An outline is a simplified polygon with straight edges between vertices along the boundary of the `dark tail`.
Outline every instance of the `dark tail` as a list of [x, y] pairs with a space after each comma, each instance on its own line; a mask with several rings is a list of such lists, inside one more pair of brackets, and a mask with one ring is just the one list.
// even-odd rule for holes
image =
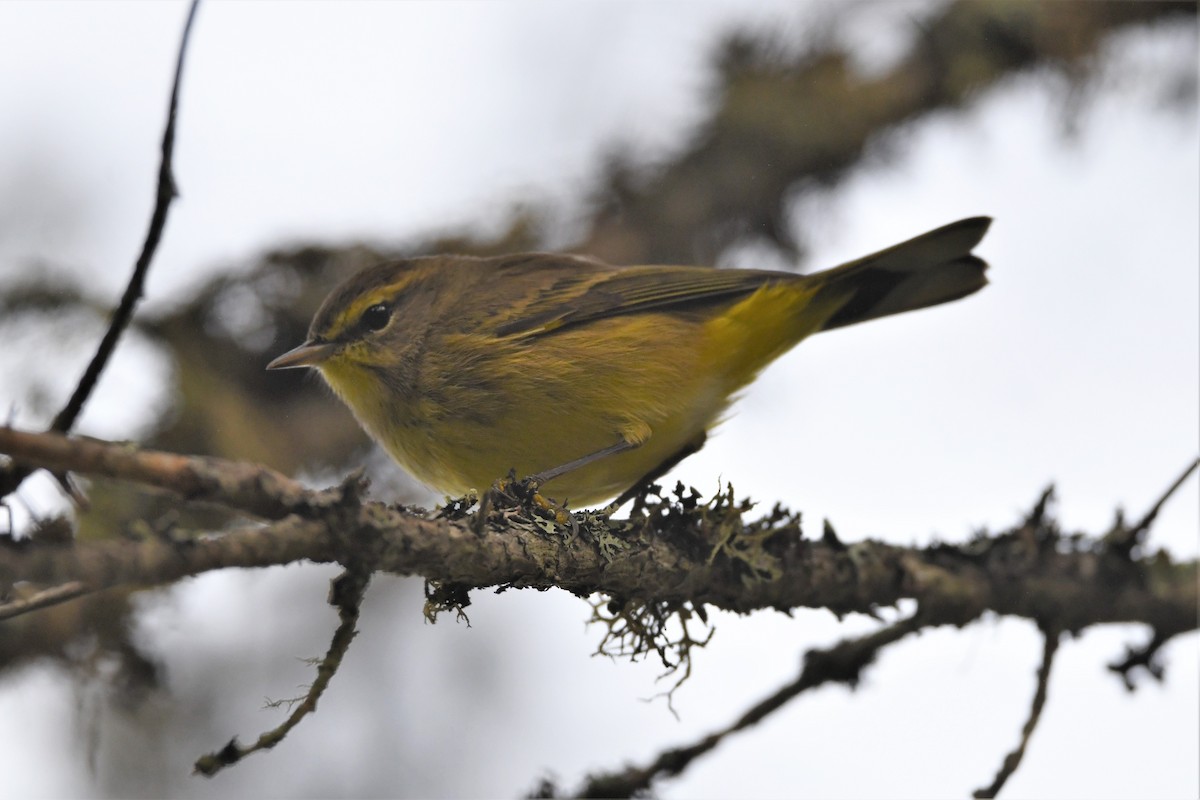
[[970, 252], [981, 241], [992, 221], [987, 217], [974, 217], [955, 222], [862, 258], [809, 277], [822, 284], [819, 296], [827, 293], [848, 297], [820, 330], [828, 330], [876, 318], [949, 302], [976, 292], [986, 284], [987, 263]]

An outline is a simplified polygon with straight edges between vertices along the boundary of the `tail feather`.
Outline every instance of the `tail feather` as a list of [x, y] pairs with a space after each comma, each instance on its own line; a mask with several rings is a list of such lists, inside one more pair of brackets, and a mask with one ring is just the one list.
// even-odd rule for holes
[[846, 298], [820, 330], [828, 330], [876, 318], [944, 303], [972, 294], [986, 285], [986, 263], [970, 252], [981, 241], [991, 223], [989, 217], [974, 217], [955, 222], [857, 260], [811, 276], [811, 280], [820, 282], [819, 296]]

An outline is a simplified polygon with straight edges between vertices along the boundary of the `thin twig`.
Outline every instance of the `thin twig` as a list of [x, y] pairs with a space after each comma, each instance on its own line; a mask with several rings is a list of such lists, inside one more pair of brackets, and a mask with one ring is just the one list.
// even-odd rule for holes
[[1164, 674], [1164, 668], [1158, 657], [1162, 648], [1171, 639], [1160, 631], [1154, 630], [1150, 640], [1142, 647], [1127, 647], [1125, 657], [1122, 661], [1108, 665], [1108, 669], [1120, 675], [1127, 690], [1131, 692], [1138, 688], [1132, 677], [1132, 671], [1138, 667], [1143, 667], [1151, 677], [1158, 681], [1162, 681]]
[[1126, 527], [1119, 524], [1116, 529], [1106, 537], [1107, 544], [1115, 550], [1127, 554], [1131, 552], [1133, 547], [1139, 544], [1155, 520], [1158, 514], [1167, 501], [1186, 481], [1200, 465], [1200, 457], [1189, 465], [1144, 515], [1141, 520], [1131, 527]]
[[[145, 278], [164, 231], [170, 205], [178, 193], [172, 170], [172, 162], [181, 80], [186, 51], [199, 0], [193, 0], [190, 6], [179, 45], [166, 123], [162, 140], [155, 203], [145, 240], [122, 298], [98, 347], [70, 398], [51, 423], [50, 430], [64, 433], [71, 429], [95, 387], [113, 352], [119, 339], [132, 318], [135, 306], [143, 294]], [[27, 466], [12, 464], [0, 478], [0, 497], [14, 492], [33, 470]]]
[[348, 569], [331, 582], [329, 603], [338, 609], [340, 623], [334, 634], [328, 651], [318, 666], [317, 676], [306, 695], [282, 724], [262, 734], [255, 743], [249, 746], [241, 746], [235, 737], [219, 751], [203, 756], [195, 762], [194, 771], [209, 777], [255, 752], [272, 748], [284, 739], [290, 731], [300, 723], [304, 717], [315, 711], [320, 698], [339, 668], [346, 653], [357, 632], [355, 628], [364, 594], [370, 578], [370, 569]]
[[1156, 502], [1134, 527], [1131, 534], [1135, 539], [1148, 530], [1167, 501], [1186, 481], [1190, 476], [1200, 465], [1200, 457], [1190, 464]]
[[826, 650], [813, 649], [807, 653], [802, 671], [798, 678], [747, 710], [737, 721], [722, 730], [712, 733], [690, 746], [663, 751], [650, 766], [642, 768], [631, 767], [619, 772], [592, 776], [580, 791], [578, 797], [629, 797], [648, 791], [655, 779], [679, 774], [697, 758], [712, 750], [728, 736], [755, 725], [799, 695], [829, 682], [840, 682], [855, 686], [863, 669], [870, 664], [882, 648], [897, 641], [928, 623], [919, 613], [865, 636], [845, 640]]
[[1020, 764], [1031, 736], [1037, 725], [1046, 700], [1049, 677], [1060, 638], [1059, 631], [1044, 631], [1044, 647], [1042, 661], [1037, 674], [1037, 685], [1031, 707], [1030, 714], [1022, 730], [1021, 739], [1016, 749], [1009, 753], [1005, 758], [1000, 769], [992, 783], [987, 787], [976, 790], [973, 795], [976, 798], [995, 798], [1007, 781], [1015, 772]]
[[40, 591], [29, 597], [0, 604], [0, 620], [8, 619], [25, 613], [59, 604], [86, 594], [90, 591], [84, 584], [78, 581], [73, 581]]

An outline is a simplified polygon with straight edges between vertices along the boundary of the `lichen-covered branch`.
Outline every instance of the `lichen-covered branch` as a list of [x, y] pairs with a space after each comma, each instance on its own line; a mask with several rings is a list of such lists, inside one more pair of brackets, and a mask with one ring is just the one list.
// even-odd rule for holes
[[804, 47], [782, 38], [748, 34], [727, 41], [718, 62], [718, 90], [713, 116], [692, 135], [692, 144], [649, 181], [621, 159], [614, 159], [607, 182], [599, 191], [588, 237], [575, 248], [614, 263], [686, 263], [711, 260], [739, 236], [758, 236], [786, 250], [803, 251], [806, 232], [797, 229], [789, 205], [797, 193], [838, 184], [856, 168], [898, 149], [907, 125], [936, 111], [951, 112], [967, 108], [990, 89], [1029, 69], [1063, 73], [1077, 90], [1086, 85], [1101, 46], [1114, 30], [1156, 20], [1194, 18], [1197, 4], [1180, 2], [1044, 3], [976, 0], [941, 4], [918, 21], [919, 31], [908, 54], [885, 72], [862, 71], [849, 53], [831, 44]]
[[[908, 633], [931, 625], [966, 625], [988, 611], [1031, 619], [1049, 633], [1036, 699], [1020, 743], [985, 794], [993, 796], [1017, 767], [1045, 699], [1045, 685], [1058, 634], [1108, 622], [1143, 622], [1154, 631], [1151, 645], [1116, 668], [1127, 672], [1176, 634], [1197, 628], [1197, 563], [1174, 563], [1167, 554], [1137, 555], [1158, 509], [1196, 467], [1193, 463], [1136, 526], [1127, 527], [1122, 518], [1102, 537], [1064, 536], [1048, 513], [1049, 489], [1023, 520], [1008, 532], [978, 536], [966, 544], [910, 548], [870, 540], [845, 544], [827, 524], [819, 538], [805, 538], [798, 517], [778, 507], [761, 519], [748, 519], [753, 504], [736, 500], [731, 489], [707, 501], [679, 486], [671, 496], [652, 494], [639, 498], [640, 516], [619, 521], [601, 512], [575, 512], [564, 525], [557, 509], [544, 510], [501, 492], [488, 510], [471, 512], [470, 501], [455, 502], [434, 513], [363, 500], [364, 483], [355, 475], [332, 489], [316, 491], [258, 465], [148, 451], [130, 445], [0, 428], [0, 452], [28, 466], [55, 468], [125, 480], [258, 516], [225, 531], [184, 536], [177, 531], [91, 543], [49, 536], [0, 539], [0, 617], [16, 616], [106, 588], [159, 585], [215, 569], [277, 565], [303, 560], [342, 564], [359, 582], [341, 609], [342, 621], [309, 697], [285, 723], [246, 748], [235, 742], [196, 763], [207, 774], [246, 755], [274, 745], [312, 709], [349, 644], [364, 583], [376, 570], [425, 577], [445, 607], [464, 605], [469, 589], [491, 586], [561, 588], [582, 596], [606, 594], [616, 636], [632, 630], [637, 653], [666, 647], [660, 628], [672, 614], [704, 616], [706, 605], [737, 611], [822, 607], [838, 612], [868, 612], [909, 597], [919, 602], [917, 615], [861, 639], [850, 639], [827, 651], [811, 651], [801, 675], [726, 727], [686, 747], [667, 750], [648, 765], [593, 777], [582, 791], [587, 796], [633, 795], [665, 776], [678, 774], [729, 736], [751, 726], [813, 686], [832, 680], [852, 683], [880, 650]], [[688, 662], [692, 640], [685, 629], [678, 661]]]
[[[924, 613], [942, 623], [965, 624], [986, 610], [1032, 619], [1066, 632], [1108, 622], [1142, 622], [1168, 637], [1197, 627], [1197, 563], [1176, 564], [1164, 553], [1138, 558], [1099, 539], [1063, 536], [1041, 506], [1014, 529], [965, 544], [910, 548], [869, 540], [846, 545], [829, 531], [820, 540], [804, 537], [797, 518], [782, 511], [748, 522], [750, 503], [734, 501], [731, 491], [706, 502], [686, 493], [647, 502], [644, 517], [619, 521], [594, 513], [576, 513], [567, 527], [525, 508], [496, 508], [482, 527], [461, 511], [432, 513], [363, 501], [353, 480], [334, 490], [310, 491], [289, 484], [292, 513], [267, 524], [246, 525], [223, 533], [182, 539], [178, 536], [67, 545], [25, 540], [0, 545], [0, 587], [25, 581], [45, 586], [78, 582], [91, 591], [110, 587], [161, 584], [214, 569], [284, 564], [302, 560], [358, 565], [469, 587], [558, 587], [583, 596], [599, 591], [617, 599], [705, 605], [741, 612], [764, 608], [822, 607], [838, 612], [868, 612], [909, 597], [918, 600]], [[267, 508], [278, 502], [271, 471], [245, 464], [134, 450], [131, 446], [0, 429], [0, 452], [12, 454], [17, 442], [42, 441], [63, 469], [126, 477], [188, 495], [192, 484], [173, 477], [198, 472], [241, 477], [207, 484], [204, 500], [244, 508]], [[140, 468], [122, 473], [115, 466], [133, 460]], [[32, 447], [25, 447], [20, 458], [31, 459]]]

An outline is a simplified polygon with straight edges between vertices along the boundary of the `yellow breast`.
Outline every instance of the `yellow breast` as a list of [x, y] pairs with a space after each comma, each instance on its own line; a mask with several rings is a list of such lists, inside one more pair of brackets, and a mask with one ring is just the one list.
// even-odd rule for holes
[[555, 478], [545, 492], [576, 506], [603, 501], [625, 491], [721, 419], [734, 393], [751, 380], [763, 366], [821, 325], [821, 317], [797, 324], [810, 293], [797, 283], [767, 288], [706, 318], [673, 313], [647, 313], [619, 316], [529, 339], [472, 333], [446, 334], [429, 343], [409, 391], [399, 392], [381, 382], [371, 371], [333, 358], [321, 367], [324, 377], [368, 431], [398, 463], [424, 483], [452, 495], [485, 489], [512, 469], [521, 477], [553, 468], [608, 447], [623, 439], [642, 439], [638, 447]]

